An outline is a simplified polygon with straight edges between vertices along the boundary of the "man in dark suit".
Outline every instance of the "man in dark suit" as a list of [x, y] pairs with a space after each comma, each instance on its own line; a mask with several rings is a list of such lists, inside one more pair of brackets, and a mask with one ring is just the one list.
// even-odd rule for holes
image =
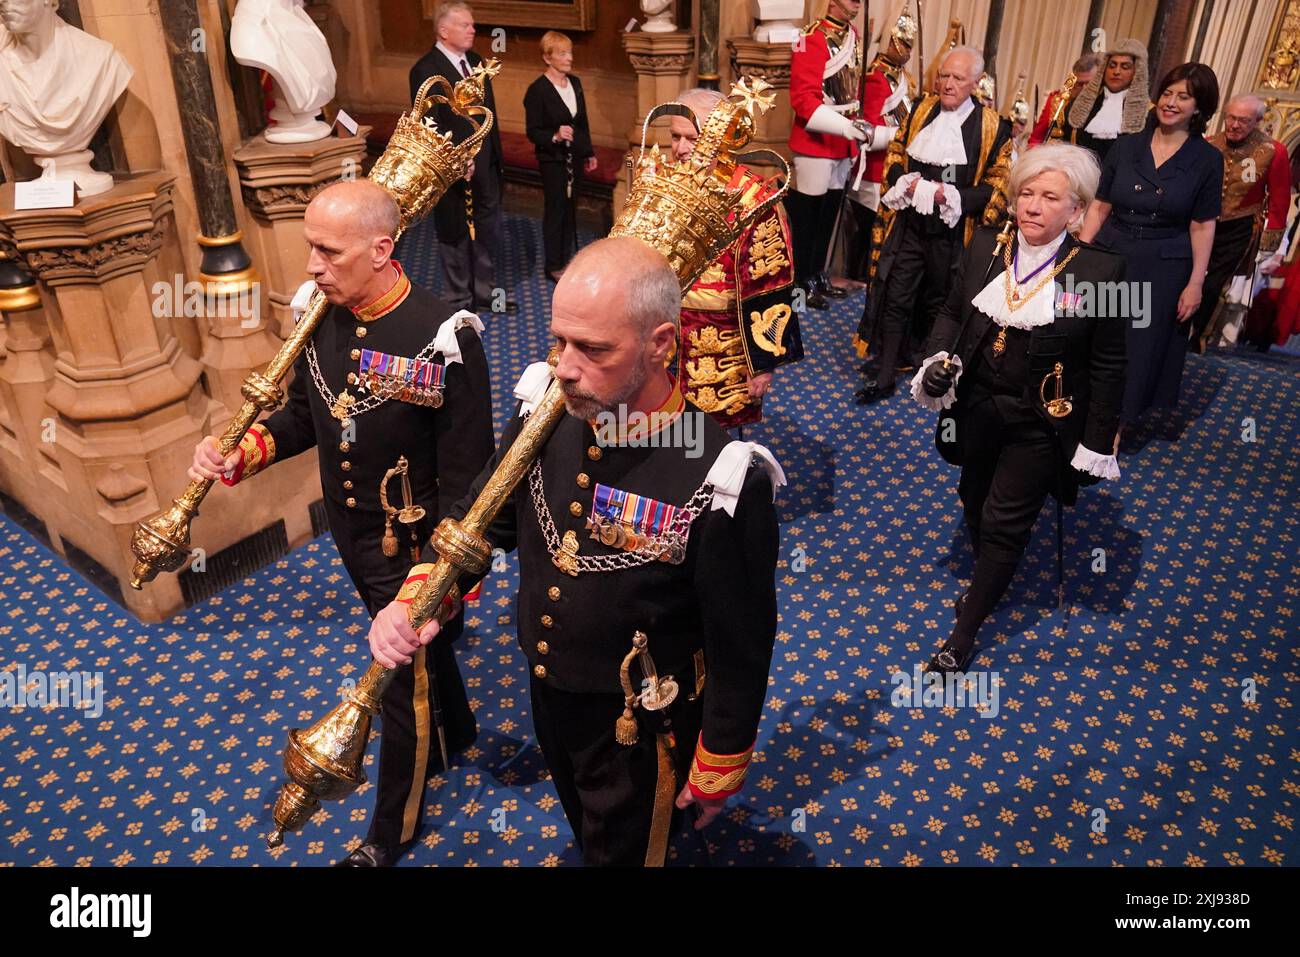
[[[984, 66], [982, 57], [970, 47], [957, 47], [946, 54], [937, 77], [937, 94], [921, 98], [889, 146], [883, 174], [881, 208], [881, 239], [875, 252], [865, 309], [857, 337], [879, 360], [856, 397], [862, 405], [893, 395], [900, 354], [912, 365], [909, 331], [918, 344], [928, 335], [930, 319], [945, 300], [952, 286], [963, 243], [968, 242], [977, 223], [997, 219], [1005, 205], [1005, 182], [1010, 159], [1011, 138], [1010, 123], [989, 108], [981, 106], [972, 95]], [[919, 328], [910, 329], [918, 316]]]
[[940, 672], [964, 671], [973, 656], [976, 633], [1009, 585], [1048, 492], [1072, 505], [1080, 485], [1120, 476], [1114, 452], [1125, 385], [1127, 308], [1114, 309], [1126, 273], [1123, 258], [1076, 240], [1067, 231], [1094, 197], [1100, 173], [1093, 154], [1080, 147], [1055, 142], [1028, 151], [1012, 169], [1009, 192], [1016, 200], [1017, 236], [1005, 250], [996, 249], [993, 229], [978, 229], [963, 256], [960, 274], [927, 342], [928, 357], [912, 381], [912, 395], [929, 408], [940, 411], [936, 442], [945, 460], [962, 468], [958, 489], [976, 557], [970, 590], [957, 601], [958, 623], [928, 669]]
[[[494, 301], [496, 255], [500, 240], [500, 208], [502, 156], [499, 122], [495, 122], [474, 161], [470, 178], [460, 189], [451, 188], [433, 210], [444, 280], [443, 297], [451, 306], [477, 312], [495, 307], [499, 312], [505, 303]], [[467, 2], [445, 2], [440, 4], [435, 15], [435, 44], [410, 70], [410, 85], [412, 100], [422, 83], [431, 76], [441, 75], [454, 85], [484, 61], [471, 49], [476, 36], [472, 9]], [[434, 110], [439, 130], [452, 133], [454, 143], [461, 143], [473, 133], [473, 125], [443, 104]], [[484, 78], [484, 105], [497, 117], [491, 80]]]

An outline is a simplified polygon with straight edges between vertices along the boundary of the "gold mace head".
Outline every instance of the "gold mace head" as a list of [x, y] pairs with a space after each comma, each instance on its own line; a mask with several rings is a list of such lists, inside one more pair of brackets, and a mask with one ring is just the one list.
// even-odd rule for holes
[[131, 548], [137, 559], [132, 568], [131, 587], [139, 591], [143, 584], [153, 580], [159, 572], [171, 572], [179, 570], [189, 558], [190, 524], [194, 510], [184, 498], [173, 501], [170, 508], [147, 521], [138, 524], [132, 535]]
[[[430, 77], [420, 87], [410, 110], [399, 118], [385, 150], [372, 168], [368, 178], [390, 191], [400, 207], [403, 229], [426, 214], [454, 184], [464, 179], [470, 164], [493, 126], [493, 113], [483, 105], [486, 81], [498, 73], [501, 67], [496, 59], [485, 61], [453, 87], [443, 76]], [[452, 132], [439, 130], [434, 117], [424, 115], [436, 105], [446, 105], [456, 115], [469, 121], [473, 129], [471, 135], [458, 144], [452, 142]]]
[[[660, 104], [649, 112], [643, 125], [643, 135], [629, 194], [609, 236], [634, 236], [663, 254], [676, 272], [684, 290], [690, 287], [709, 264], [743, 233], [748, 226], [779, 201], [789, 187], [789, 166], [779, 154], [765, 150], [740, 152], [755, 136], [757, 119], [775, 106], [775, 88], [760, 78], [743, 78], [702, 122], [687, 106], [679, 103]], [[665, 156], [659, 146], [647, 147], [650, 124], [667, 115], [690, 119], [700, 132], [694, 151], [682, 162]], [[747, 190], [736, 184], [737, 165], [747, 161], [777, 167], [784, 179], [759, 204], [747, 205]]]
[[373, 714], [378, 713], [386, 669], [373, 662], [359, 684], [337, 705], [304, 731], [300, 729], [291, 729], [283, 760], [288, 781], [282, 788], [273, 810], [275, 829], [267, 838], [268, 848], [280, 847], [286, 832], [300, 830], [325, 800], [339, 800], [351, 794], [366, 781], [363, 764]]

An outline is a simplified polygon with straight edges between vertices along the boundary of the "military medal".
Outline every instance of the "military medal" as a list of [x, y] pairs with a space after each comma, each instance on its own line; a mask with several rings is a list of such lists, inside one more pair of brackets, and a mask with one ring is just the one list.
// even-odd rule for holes
[[446, 366], [419, 357], [411, 358], [389, 354], [364, 348], [360, 355], [358, 373], [349, 378], [374, 395], [437, 409], [443, 404], [443, 384]]
[[685, 550], [674, 538], [673, 533], [678, 523], [679, 508], [649, 498], [597, 483], [593, 493], [593, 501], [587, 524], [592, 538], [609, 547], [630, 551], [644, 551], [661, 561], [679, 563], [684, 560]]

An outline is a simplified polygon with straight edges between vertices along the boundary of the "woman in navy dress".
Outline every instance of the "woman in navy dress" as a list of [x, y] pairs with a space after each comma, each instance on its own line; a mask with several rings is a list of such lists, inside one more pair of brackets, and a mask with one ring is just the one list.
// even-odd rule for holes
[[1122, 420], [1129, 424], [1151, 406], [1171, 407], [1177, 403], [1186, 351], [1187, 324], [1198, 311], [1221, 203], [1223, 168], [1222, 154], [1202, 138], [1219, 101], [1218, 82], [1211, 68], [1199, 63], [1186, 63], [1172, 69], [1162, 80], [1154, 116], [1143, 131], [1121, 137], [1106, 157], [1096, 198], [1089, 209], [1079, 238], [1121, 254], [1126, 261], [1128, 282], [1147, 284], [1140, 302], [1146, 308], [1142, 315], [1131, 310], [1127, 332], [1127, 377]]

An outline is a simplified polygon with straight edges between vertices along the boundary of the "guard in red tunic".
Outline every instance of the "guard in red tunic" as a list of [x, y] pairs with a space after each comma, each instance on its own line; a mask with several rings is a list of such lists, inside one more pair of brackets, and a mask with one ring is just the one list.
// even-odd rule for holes
[[862, 116], [872, 127], [871, 139], [863, 143], [849, 196], [861, 242], [860, 254], [848, 256], [846, 263], [849, 274], [856, 278], [866, 278], [873, 228], [882, 194], [881, 185], [888, 146], [900, 126], [904, 124], [917, 97], [917, 85], [906, 69], [916, 37], [916, 20], [906, 12], [898, 17], [888, 43], [871, 62], [863, 81]]
[[1218, 341], [1228, 315], [1225, 309], [1219, 322], [1213, 321], [1223, 290], [1234, 275], [1250, 272], [1257, 252], [1266, 259], [1280, 244], [1290, 204], [1290, 162], [1285, 145], [1258, 129], [1265, 110], [1265, 103], [1253, 94], [1233, 98], [1225, 112], [1225, 130], [1207, 140], [1224, 154], [1222, 211], [1217, 224], [1200, 308], [1192, 320], [1191, 340], [1198, 353]]
[[861, 118], [862, 41], [851, 22], [861, 10], [861, 0], [829, 0], [827, 15], [808, 26], [795, 45], [791, 60], [790, 100], [795, 116], [789, 140], [795, 172], [794, 186], [784, 201], [791, 218], [796, 281], [808, 291], [807, 304], [816, 310], [829, 307], [825, 297], [842, 298], [848, 293], [832, 287], [824, 273], [829, 246], [860, 143], [872, 138], [872, 130]]

